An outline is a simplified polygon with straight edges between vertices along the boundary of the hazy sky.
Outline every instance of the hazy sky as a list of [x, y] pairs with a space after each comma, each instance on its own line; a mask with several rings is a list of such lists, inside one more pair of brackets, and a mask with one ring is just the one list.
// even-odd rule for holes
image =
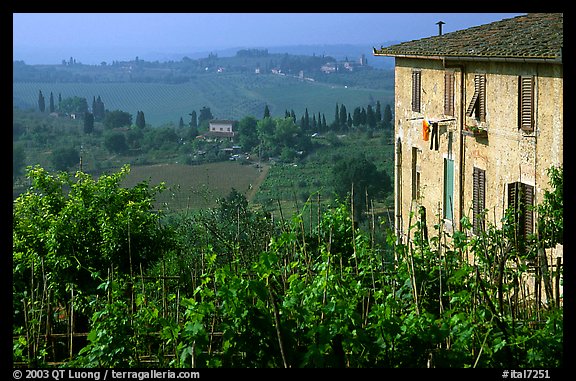
[[147, 55], [161, 53], [170, 54], [189, 53], [227, 48], [261, 48], [298, 45], [364, 44], [376, 46], [389, 41], [408, 41], [438, 34], [438, 21], [444, 21], [443, 34], [524, 14], [520, 13], [13, 13], [13, 58], [30, 64], [45, 63], [58, 63], [72, 56], [82, 63], [95, 64], [104, 61], [132, 59], [136, 56], [145, 59]]

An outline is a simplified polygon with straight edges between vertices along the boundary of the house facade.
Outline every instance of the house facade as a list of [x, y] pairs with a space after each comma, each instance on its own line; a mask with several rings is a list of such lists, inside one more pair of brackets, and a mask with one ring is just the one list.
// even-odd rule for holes
[[234, 121], [230, 120], [215, 120], [217, 119], [209, 121], [209, 131], [208, 135], [212, 137], [216, 137], [232, 139], [235, 135], [234, 128]]
[[[549, 189], [548, 168], [563, 166], [563, 14], [544, 13], [524, 15], [450, 33], [442, 34], [374, 50], [374, 56], [395, 57], [395, 227], [398, 238], [407, 241], [410, 237], [410, 225], [414, 223], [417, 215], [424, 210], [429, 233], [436, 223], [449, 233], [462, 229], [461, 217], [468, 217], [473, 226], [470, 233], [475, 234], [489, 223], [498, 227], [507, 207], [523, 208], [523, 234], [534, 232], [536, 215], [526, 206], [541, 203], [544, 192]], [[552, 261], [563, 252], [559, 247], [546, 252]]]

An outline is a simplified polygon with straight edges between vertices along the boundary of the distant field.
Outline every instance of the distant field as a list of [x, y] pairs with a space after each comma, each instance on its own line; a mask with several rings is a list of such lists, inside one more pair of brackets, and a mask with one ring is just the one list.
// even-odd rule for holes
[[148, 181], [151, 186], [159, 185], [162, 181], [166, 183], [167, 189], [157, 196], [157, 202], [159, 206], [166, 204], [170, 210], [193, 210], [202, 208], [215, 207], [217, 199], [228, 195], [233, 188], [251, 200], [267, 173], [268, 167], [263, 167], [261, 171], [253, 165], [242, 165], [237, 162], [219, 162], [195, 166], [176, 164], [165, 164], [141, 166], [132, 166], [129, 173], [123, 183], [124, 186], [131, 187], [142, 181]]
[[182, 84], [142, 83], [13, 83], [13, 104], [36, 109], [39, 90], [44, 94], [47, 102], [51, 91], [57, 101], [59, 93], [63, 98], [75, 96], [86, 97], [91, 108], [93, 97], [101, 96], [107, 110], [117, 109], [131, 113], [134, 119], [137, 111], [144, 111], [146, 122], [154, 126], [170, 123], [178, 124], [180, 117], [188, 124], [189, 114], [194, 110], [198, 113], [203, 106], [210, 107], [215, 118], [240, 119], [247, 115], [261, 118], [267, 104], [273, 117], [284, 116], [285, 110], [294, 111], [299, 119], [308, 107], [309, 114], [324, 114], [329, 124], [333, 119], [336, 103], [345, 105], [351, 113], [355, 107], [365, 107], [371, 102], [380, 101], [382, 105], [393, 104], [393, 91], [387, 90], [363, 89], [305, 81], [290, 77], [270, 74], [239, 74], [216, 73], [199, 75], [190, 82]]

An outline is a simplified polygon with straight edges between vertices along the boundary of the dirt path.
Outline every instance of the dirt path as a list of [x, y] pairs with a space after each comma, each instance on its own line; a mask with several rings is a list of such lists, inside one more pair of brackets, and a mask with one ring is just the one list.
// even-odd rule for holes
[[260, 168], [260, 173], [256, 180], [255, 184], [252, 184], [252, 186], [248, 191], [246, 195], [247, 201], [251, 202], [255, 196], [259, 188], [263, 182], [265, 180], [270, 167], [269, 165], [261, 165], [262, 168]]

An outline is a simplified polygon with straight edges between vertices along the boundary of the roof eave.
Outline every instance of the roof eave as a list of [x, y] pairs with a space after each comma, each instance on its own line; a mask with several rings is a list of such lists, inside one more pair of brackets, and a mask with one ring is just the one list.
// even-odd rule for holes
[[384, 53], [376, 53], [375, 51], [374, 56], [382, 56], [398, 58], [429, 59], [433, 60], [454, 61], [491, 61], [498, 62], [521, 63], [539, 63], [562, 64], [562, 56], [542, 56], [544, 57], [532, 56], [521, 57], [515, 56], [477, 56], [467, 55], [463, 56], [457, 55], [436, 55], [414, 54]]

